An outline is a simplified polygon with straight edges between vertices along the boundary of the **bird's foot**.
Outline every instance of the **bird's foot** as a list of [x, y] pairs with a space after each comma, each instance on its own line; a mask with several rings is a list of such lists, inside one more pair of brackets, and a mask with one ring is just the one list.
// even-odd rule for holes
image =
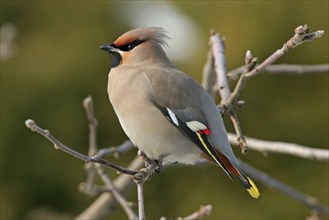
[[149, 172], [154, 173], [152, 172], [159, 173], [163, 170], [162, 162], [162, 158], [164, 157], [159, 157], [159, 159], [155, 160], [152, 159], [147, 156], [144, 152], [139, 150], [138, 153], [139, 156], [141, 156], [145, 164], [145, 167]]
[[154, 171], [157, 173], [158, 173], [162, 172], [164, 168], [163, 167], [162, 160], [154, 160], [155, 165], [156, 163]]

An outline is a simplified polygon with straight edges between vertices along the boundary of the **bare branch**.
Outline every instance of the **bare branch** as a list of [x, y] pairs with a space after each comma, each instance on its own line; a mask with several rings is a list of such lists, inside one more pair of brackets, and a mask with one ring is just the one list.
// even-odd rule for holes
[[131, 208], [128, 202], [127, 201], [117, 189], [114, 184], [110, 178], [104, 170], [103, 167], [98, 164], [96, 166], [99, 175], [105, 184], [106, 186], [110, 191], [115, 199], [121, 206], [123, 208], [129, 219], [134, 220], [132, 219], [137, 219], [137, 215], [135, 213]]
[[[93, 101], [91, 96], [87, 96], [83, 101], [83, 106], [85, 109], [86, 114], [89, 126], [89, 147], [88, 156], [92, 157], [93, 156], [97, 153], [97, 127], [98, 123], [94, 112]], [[95, 163], [87, 163], [85, 164], [85, 168], [87, 175], [87, 179], [85, 183], [81, 183], [79, 186], [79, 190], [89, 195], [95, 195], [94, 184], [94, 182], [96, 175]]]
[[311, 33], [309, 33], [310, 30], [307, 24], [302, 26], [300, 26], [295, 29], [295, 35], [286, 42], [281, 49], [279, 49], [270, 56], [258, 66], [256, 68], [249, 72], [245, 74], [246, 78], [250, 78], [255, 76], [267, 66], [273, 63], [274, 62], [290, 50], [298, 46], [303, 43], [314, 40], [315, 39], [323, 36], [324, 32], [323, 30], [318, 31]]
[[224, 42], [220, 35], [218, 33], [216, 34], [212, 32], [210, 38], [210, 42], [212, 49], [214, 60], [215, 69], [217, 77], [217, 87], [218, 87], [222, 102], [226, 100], [230, 95], [231, 94], [228, 81], [226, 74], [226, 66], [225, 49]]
[[116, 158], [120, 155], [124, 154], [125, 153], [134, 147], [134, 145], [130, 140], [126, 140], [120, 145], [116, 147], [113, 147], [101, 149], [97, 152], [97, 155], [100, 157], [112, 155]]
[[85, 109], [88, 122], [89, 126], [89, 151], [88, 155], [91, 156], [95, 155], [97, 152], [98, 151], [97, 146], [97, 128], [98, 124], [97, 120], [95, 116], [93, 104], [93, 100], [91, 96], [87, 96], [83, 101], [83, 106]]
[[247, 164], [240, 160], [239, 161], [239, 162], [243, 170], [252, 178], [258, 181], [263, 183], [263, 184], [271, 187], [289, 196], [298, 201], [299, 201], [308, 207], [317, 211], [324, 214], [329, 215], [329, 208], [317, 202], [315, 198], [300, 192], [283, 183], [278, 180], [259, 170]]
[[[295, 35], [285, 43], [281, 49], [279, 49], [275, 52], [259, 65], [255, 68], [252, 68], [247, 71], [241, 75], [237, 84], [234, 90], [231, 95], [227, 101], [226, 105], [229, 105], [236, 101], [239, 96], [241, 93], [248, 79], [254, 77], [266, 67], [274, 62], [290, 50], [305, 42], [321, 37], [324, 33], [324, 31], [316, 31], [318, 32], [309, 33], [309, 27], [306, 25], [302, 26], [300, 26], [295, 29]], [[246, 62], [246, 66], [248, 67], [248, 65]]]
[[144, 204], [143, 190], [144, 182], [150, 178], [155, 172], [160, 172], [163, 168], [162, 162], [160, 157], [157, 161], [156, 161], [149, 158], [143, 151], [139, 150], [138, 155], [143, 159], [145, 166], [145, 168], [140, 169], [138, 173], [134, 176], [134, 182], [135, 182], [137, 186], [138, 200], [139, 219], [143, 220], [145, 219]]
[[[257, 59], [253, 57], [250, 51], [247, 51], [245, 61], [245, 69], [238, 80], [237, 84], [232, 93], [230, 93], [228, 86], [228, 81], [227, 77], [224, 73], [225, 67], [225, 58], [222, 57], [224, 48], [223, 42], [218, 39], [219, 35], [212, 34], [211, 39], [215, 62], [216, 68], [215, 68], [217, 75], [217, 83], [219, 86], [219, 91], [222, 99], [220, 106], [224, 111], [230, 112], [231, 118], [238, 136], [239, 145], [242, 153], [246, 153], [247, 149], [247, 144], [243, 135], [241, 127], [239, 125], [237, 114], [235, 108], [240, 107], [238, 103], [238, 99], [244, 88], [246, 84], [247, 80], [255, 76], [266, 67], [274, 62], [284, 54], [290, 50], [305, 42], [321, 37], [324, 33], [324, 31], [318, 31], [313, 33], [309, 33], [309, 27], [306, 25], [300, 26], [295, 29], [295, 35], [289, 40], [284, 44], [282, 48], [278, 50], [269, 57], [266, 60], [256, 67]], [[229, 97], [227, 96], [229, 93]]]
[[[224, 42], [219, 34], [214, 34], [212, 31], [210, 39], [210, 43], [212, 50], [213, 57], [214, 59], [215, 71], [217, 78], [217, 88], [219, 89], [219, 93], [221, 98], [221, 102], [219, 106], [219, 109], [222, 115], [224, 115], [226, 111], [230, 113], [230, 117], [233, 124], [236, 132], [239, 137], [240, 144], [239, 144], [242, 153], [246, 153], [247, 149], [247, 144], [243, 136], [236, 110], [237, 104], [236, 103], [228, 105], [227, 99], [231, 96], [231, 92], [229, 86], [228, 79], [226, 75], [226, 68], [225, 51]], [[208, 82], [209, 85], [213, 84]], [[211, 78], [206, 80], [209, 81]], [[209, 63], [209, 57], [208, 60]], [[209, 73], [208, 76], [209, 78]], [[203, 75], [206, 76], [208, 75]]]
[[237, 146], [239, 146], [242, 154], [246, 154], [248, 149], [248, 145], [246, 140], [242, 132], [242, 131], [239, 120], [237, 116], [237, 115], [236, 111], [231, 111], [230, 114], [230, 118], [234, 126], [237, 137], [237, 139], [236, 139], [238, 143]]
[[53, 136], [51, 134], [48, 130], [45, 130], [39, 127], [33, 120], [29, 119], [25, 121], [26, 126], [31, 129], [31, 130], [40, 134], [54, 144], [55, 148], [60, 150], [77, 158], [85, 161], [86, 162], [90, 162], [97, 163], [110, 168], [117, 171], [118, 172], [130, 175], [134, 175], [139, 172], [132, 170], [128, 169], [117, 165], [101, 158], [96, 156], [92, 156], [92, 157], [84, 155], [75, 151], [68, 147], [63, 144]]
[[[88, 219], [99, 220], [103, 219], [108, 215], [111, 210], [110, 208], [114, 203], [116, 201], [111, 193], [107, 192], [104, 192], [87, 208], [78, 216], [74, 219], [79, 220], [84, 220]], [[132, 176], [121, 174], [113, 181], [113, 183], [116, 188], [119, 192], [126, 192], [128, 188], [132, 185], [134, 179], [130, 177]], [[128, 169], [133, 170], [138, 170], [143, 167], [144, 163], [141, 159], [140, 157], [136, 157], [131, 163], [128, 167]]]
[[[262, 71], [262, 72], [270, 74], [319, 74], [328, 73], [329, 71], [329, 64], [316, 64], [312, 65], [292, 64], [272, 64], [270, 65], [265, 67]], [[242, 73], [245, 69], [245, 66], [241, 66], [227, 73], [229, 80], [236, 80]]]
[[[111, 192], [113, 196], [123, 208], [127, 214], [129, 219], [137, 219], [137, 216], [131, 208], [125, 198], [118, 192], [109, 176], [108, 176], [100, 165], [96, 166], [98, 173], [107, 187]], [[143, 189], [143, 185], [146, 180], [153, 174], [155, 170], [155, 165], [153, 170], [150, 170], [150, 166], [147, 166], [147, 169], [143, 169], [138, 172], [134, 177], [135, 183], [137, 184], [138, 200], [138, 219], [143, 220], [145, 219], [144, 204]], [[97, 121], [95, 117], [93, 107], [92, 99], [89, 95], [84, 101], [83, 104], [86, 110], [87, 116], [89, 122], [90, 136], [89, 135], [90, 141], [90, 149], [97, 151], [96, 142], [96, 129]], [[98, 156], [108, 155], [109, 154], [113, 154], [117, 155], [120, 153], [125, 152], [130, 149], [133, 145], [131, 141], [127, 141], [117, 148], [110, 148], [106, 151], [105, 149], [98, 153]], [[143, 155], [144, 161], [148, 164], [154, 164], [153, 160], [150, 160], [144, 153], [138, 152]], [[143, 171], [146, 170], [146, 173]]]
[[[245, 137], [248, 143], [249, 149], [251, 149], [265, 153], [271, 152], [272, 153], [278, 153], [301, 157], [303, 158], [324, 161], [328, 162], [329, 160], [329, 150], [325, 149], [320, 149], [308, 147], [296, 144], [290, 143], [279, 142], [267, 141], [257, 139], [249, 137]], [[236, 134], [228, 133], [228, 137], [231, 144], [236, 145], [238, 144], [237, 138]]]
[[275, 65], [270, 65], [264, 68], [263, 71], [269, 73], [274, 74], [283, 73], [288, 74], [286, 73], [301, 74], [307, 74], [328, 73], [329, 71], [329, 64], [322, 64], [306, 65], [286, 64], [277, 64]]
[[[145, 173], [143, 168], [139, 171], [136, 171], [119, 166], [101, 158], [97, 154], [94, 156], [87, 156], [79, 153], [66, 146], [63, 144], [50, 134], [50, 132], [41, 128], [32, 120], [28, 119], [25, 123], [27, 127], [36, 132], [40, 134], [46, 138], [55, 145], [55, 148], [67, 153], [79, 159], [83, 160], [87, 162], [91, 162], [99, 164], [113, 169], [118, 172], [126, 174], [133, 175], [137, 183], [142, 183], [150, 177], [155, 171], [155, 165], [152, 166], [152, 169], [149, 167]], [[109, 178], [102, 169], [98, 167], [97, 171], [106, 185], [108, 189], [112, 192], [115, 199], [119, 202], [126, 212], [129, 217], [133, 219], [136, 217], [133, 212], [127, 204], [127, 203], [124, 199], [117, 191]], [[138, 200], [140, 201], [139, 206], [139, 212], [140, 210], [139, 216], [145, 216], [144, 209], [143, 199], [142, 197]], [[138, 195], [142, 196], [142, 188], [143, 184], [137, 184], [138, 188]], [[130, 142], [126, 142], [126, 144], [121, 148], [130, 148]], [[95, 144], [96, 138], [92, 137]], [[89, 121], [95, 121], [94, 119]], [[91, 129], [95, 129], [94, 127]]]
[[203, 68], [202, 85], [209, 94], [214, 98], [215, 96], [215, 94], [218, 89], [217, 90], [216, 79], [216, 73], [214, 69], [215, 64], [214, 63], [214, 59], [212, 50], [209, 50], [207, 57], [207, 60]]
[[141, 220], [145, 220], [144, 204], [143, 187], [144, 181], [135, 181], [137, 185], [138, 199], [138, 214], [139, 212], [138, 219]]
[[[206, 206], [201, 205], [199, 209], [191, 214], [185, 217], [178, 217], [177, 220], [193, 220], [202, 219], [210, 215], [212, 210], [212, 205], [204, 205]], [[165, 217], [161, 217], [160, 220], [167, 220], [167, 218]]]
[[237, 101], [245, 86], [248, 78], [246, 76], [247, 73], [255, 69], [256, 64], [258, 60], [258, 59], [253, 57], [252, 53], [248, 50], [246, 53], [245, 58], [245, 69], [238, 81], [236, 86], [228, 99], [223, 104], [227, 106], [236, 106]]
[[211, 205], [207, 205], [203, 206], [201, 205], [199, 209], [200, 210], [198, 210], [190, 215], [182, 218], [178, 218], [178, 220], [195, 220], [204, 218], [210, 215], [211, 211], [212, 211], [212, 207]]
[[[111, 192], [113, 196], [116, 200], [121, 206], [123, 208], [129, 219], [137, 219], [137, 216], [131, 208], [129, 204], [126, 200], [116, 188], [113, 183], [111, 179], [104, 170], [102, 166], [98, 164], [91, 163], [87, 163], [88, 166], [86, 166], [88, 175], [87, 182], [85, 185], [86, 190], [90, 190], [94, 187], [95, 171], [95, 166], [98, 173], [101, 178], [105, 184], [106, 188]], [[86, 113], [89, 124], [89, 156], [94, 156], [98, 152], [97, 145], [97, 120], [94, 112], [93, 101], [91, 96], [86, 97], [83, 102], [83, 106], [85, 109]], [[123, 145], [126, 149], [129, 143]], [[117, 151], [112, 151], [118, 153]], [[100, 156], [100, 154], [97, 155]], [[124, 148], [120, 146], [122, 148]]]

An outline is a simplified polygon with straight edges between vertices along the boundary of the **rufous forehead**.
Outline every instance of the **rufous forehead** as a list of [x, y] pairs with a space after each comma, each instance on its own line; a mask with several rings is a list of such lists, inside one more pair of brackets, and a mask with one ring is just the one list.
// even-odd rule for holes
[[152, 39], [159, 43], [163, 45], [165, 45], [165, 38], [168, 38], [162, 28], [152, 27], [148, 27], [150, 28], [139, 28], [131, 30], [125, 33], [116, 39], [113, 43], [118, 47], [127, 45], [127, 44], [132, 42], [136, 40], [145, 41], [151, 39]]
[[142, 32], [134, 30], [130, 30], [132, 31], [129, 31], [120, 36], [119, 38], [114, 41], [114, 44], [117, 46], [122, 46], [126, 45], [131, 42], [135, 40], [143, 40], [145, 37]]
[[131, 42], [138, 39], [138, 37], [134, 36], [127, 36], [123, 35], [121, 36], [117, 39], [114, 42], [115, 45], [118, 46], [122, 46], [126, 45]]

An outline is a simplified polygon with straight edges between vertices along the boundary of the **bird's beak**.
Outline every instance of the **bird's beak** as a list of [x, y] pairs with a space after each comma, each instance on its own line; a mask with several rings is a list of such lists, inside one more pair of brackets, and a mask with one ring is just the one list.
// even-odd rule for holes
[[113, 52], [117, 52], [117, 49], [111, 45], [109, 44], [103, 44], [105, 45], [101, 45], [100, 48], [102, 50], [106, 51], [110, 53]]
[[114, 51], [115, 48], [110, 45], [112, 44], [104, 44], [100, 46], [99, 49], [109, 52]]
[[109, 53], [111, 55], [112, 59], [112, 68], [113, 68], [121, 64], [122, 62], [121, 51], [112, 44], [105, 44], [100, 46], [100, 49], [105, 51]]

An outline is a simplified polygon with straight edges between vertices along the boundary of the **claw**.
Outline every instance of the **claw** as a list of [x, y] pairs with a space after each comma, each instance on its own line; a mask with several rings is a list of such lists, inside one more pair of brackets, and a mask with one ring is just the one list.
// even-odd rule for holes
[[154, 169], [155, 172], [158, 173], [162, 172], [163, 170], [163, 168], [162, 161], [158, 160], [154, 160], [154, 161], [156, 165]]

